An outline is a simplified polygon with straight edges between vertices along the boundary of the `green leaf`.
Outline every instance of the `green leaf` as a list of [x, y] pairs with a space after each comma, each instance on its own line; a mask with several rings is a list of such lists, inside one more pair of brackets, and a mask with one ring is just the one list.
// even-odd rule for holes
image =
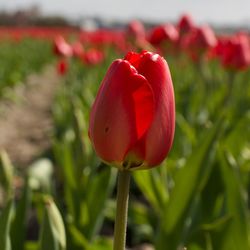
[[229, 160], [228, 155], [220, 146], [219, 154], [220, 162], [220, 167], [224, 184], [225, 190], [225, 212], [231, 217], [223, 233], [219, 235], [219, 239], [216, 243], [217, 247], [221, 250], [235, 249], [240, 250], [250, 249], [250, 244], [248, 234], [250, 228], [248, 214], [248, 206], [246, 198], [245, 200], [245, 195], [247, 191], [243, 189], [242, 183], [239, 174], [238, 170], [235, 168], [238, 166], [233, 166]]
[[[243, 115], [241, 119], [238, 120], [231, 123], [231, 128], [230, 132], [225, 141], [225, 146], [235, 157], [240, 155], [242, 148], [246, 143], [250, 141], [250, 125], [249, 127], [250, 121], [250, 111]], [[237, 145], [237, 147], [234, 146]]]
[[9, 232], [10, 234], [10, 227], [13, 211], [13, 204], [10, 200], [6, 207], [2, 212], [0, 215], [0, 242], [1, 250], [12, 250], [10, 238]]
[[136, 183], [146, 198], [150, 203], [154, 209], [159, 215], [163, 212], [162, 209], [166, 204], [168, 200], [168, 192], [165, 178], [161, 178], [161, 176], [158, 169], [151, 169], [153, 170], [148, 170], [134, 171], [133, 176], [134, 179]]
[[38, 250], [38, 243], [36, 242], [27, 241], [25, 244], [25, 250]]
[[101, 226], [104, 216], [104, 212], [107, 200], [113, 189], [115, 182], [115, 172], [116, 170], [111, 167], [104, 165], [100, 165], [103, 169], [96, 175], [92, 176], [89, 180], [87, 187], [88, 189], [86, 193], [86, 201], [82, 202], [86, 202], [85, 211], [85, 217], [88, 216], [87, 224], [85, 227], [85, 235], [90, 241], [94, 235], [98, 232]]
[[83, 249], [87, 249], [89, 245], [89, 242], [88, 241], [84, 236], [73, 224], [69, 224], [68, 227], [69, 232], [71, 236], [71, 240], [75, 243], [73, 244], [76, 245], [82, 248]]
[[77, 178], [76, 178], [74, 162], [71, 150], [71, 146], [68, 137], [71, 137], [72, 131], [68, 131], [63, 141], [59, 141], [55, 140], [53, 145], [55, 157], [61, 168], [65, 184], [70, 188], [72, 189], [76, 189], [77, 187], [77, 181], [76, 183]]
[[39, 250], [65, 250], [66, 248], [66, 238], [63, 220], [58, 209], [52, 199], [46, 196], [45, 201], [45, 211], [43, 225], [41, 230], [39, 246]]
[[1, 151], [0, 154], [0, 185], [2, 185], [5, 190], [7, 194], [7, 198], [11, 198], [9, 197], [11, 196], [13, 191], [13, 187], [12, 182], [13, 184], [14, 169], [12, 164], [6, 152], [5, 151]]
[[163, 250], [170, 249], [177, 249], [182, 240], [182, 234], [190, 211], [197, 201], [198, 196], [205, 184], [207, 180], [212, 166], [211, 161], [213, 160], [216, 143], [218, 138], [222, 123], [220, 119], [210, 131], [204, 131], [205, 135], [195, 150], [191, 154], [184, 167], [177, 172], [175, 180], [175, 185], [170, 196], [169, 202], [166, 208], [165, 215], [162, 220], [161, 225], [161, 230], [157, 239], [157, 249]]
[[31, 191], [28, 183], [29, 179], [27, 178], [26, 180], [24, 189], [21, 198], [18, 203], [16, 209], [15, 216], [11, 226], [11, 241], [13, 248], [14, 249], [23, 250], [24, 248], [25, 240], [26, 236], [27, 220], [28, 210], [30, 205], [31, 199]]
[[184, 133], [185, 135], [189, 140], [192, 144], [196, 143], [196, 136], [195, 131], [180, 113], [177, 113], [176, 116], [176, 122]]
[[86, 249], [88, 250], [111, 250], [112, 248], [112, 240], [107, 238], [102, 237], [98, 237], [100, 238], [97, 238], [89, 248]]

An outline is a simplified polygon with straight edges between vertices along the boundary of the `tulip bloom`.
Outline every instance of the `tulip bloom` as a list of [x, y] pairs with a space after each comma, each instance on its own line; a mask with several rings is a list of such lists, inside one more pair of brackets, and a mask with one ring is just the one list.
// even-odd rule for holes
[[160, 53], [167, 54], [175, 54], [176, 52], [177, 47], [177, 43], [179, 39], [179, 35], [178, 31], [174, 25], [170, 24], [163, 24], [152, 29], [152, 30], [149, 35], [148, 40], [151, 44], [157, 48]]
[[131, 40], [140, 40], [145, 39], [145, 29], [142, 23], [136, 20], [132, 21], [128, 24], [128, 26], [126, 32], [127, 37]]
[[71, 45], [72, 49], [73, 55], [78, 58], [79, 57], [80, 57], [84, 54], [84, 50], [83, 46], [80, 41], [75, 42], [72, 46]]
[[63, 59], [61, 60], [57, 63], [57, 71], [59, 75], [63, 75], [62, 76], [66, 74], [68, 70], [68, 63]]
[[175, 111], [174, 92], [170, 73], [167, 62], [160, 55], [144, 51], [140, 54], [129, 52], [124, 59], [118, 59], [113, 62], [107, 72], [103, 80], [92, 108], [90, 115], [90, 119], [89, 136], [97, 154], [102, 160], [122, 170], [144, 169], [153, 167], [161, 163], [167, 155], [172, 145], [174, 135], [175, 123]]
[[103, 52], [99, 50], [97, 50], [93, 48], [85, 52], [82, 56], [82, 58], [83, 62], [87, 64], [88, 65], [95, 65], [101, 63], [105, 58], [105, 56]]
[[244, 34], [237, 34], [231, 37], [218, 39], [220, 40], [214, 51], [215, 55], [220, 59], [223, 66], [228, 69], [233, 70], [244, 70], [249, 68], [250, 64], [250, 46], [249, 42], [248, 37], [247, 35], [243, 33]]
[[65, 41], [64, 37], [60, 36], [57, 36], [54, 41], [54, 53], [59, 56], [70, 57], [72, 56], [73, 52], [71, 46]]
[[193, 60], [194, 61], [199, 61], [200, 58], [215, 47], [217, 43], [217, 39], [213, 30], [208, 26], [203, 26], [195, 28], [193, 30], [182, 38], [180, 45], [180, 47], [188, 53]]
[[166, 42], [175, 43], [178, 41], [179, 35], [178, 31], [173, 24], [165, 24], [156, 27], [152, 30], [150, 35], [149, 36], [149, 41], [152, 45], [156, 46], [160, 46], [162, 43]]
[[178, 28], [181, 36], [190, 32], [195, 26], [191, 16], [188, 14], [184, 14], [180, 19], [177, 25]]

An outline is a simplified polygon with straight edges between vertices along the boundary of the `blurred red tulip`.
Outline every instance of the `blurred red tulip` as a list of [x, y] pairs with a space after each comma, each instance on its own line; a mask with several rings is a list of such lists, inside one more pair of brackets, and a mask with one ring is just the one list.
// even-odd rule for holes
[[84, 51], [83, 44], [82, 46], [81, 42], [78, 41], [76, 42], [73, 44], [72, 44], [71, 48], [72, 46], [73, 55], [76, 57], [81, 57], [83, 55]]
[[121, 169], [142, 169], [154, 167], [162, 162], [170, 150], [173, 141], [175, 125], [175, 111], [174, 92], [170, 73], [167, 62], [160, 55], [145, 51], [139, 54], [132, 52], [128, 53], [124, 60], [120, 59], [114, 61], [110, 67], [101, 85], [91, 111], [90, 118], [89, 135], [96, 152], [102, 160]]
[[163, 54], [175, 54], [177, 51], [178, 46], [179, 35], [178, 31], [174, 25], [170, 24], [163, 24], [165, 25], [161, 25], [154, 28], [153, 29], [149, 35], [148, 41], [155, 47], [158, 53]]
[[195, 26], [191, 16], [188, 14], [184, 14], [180, 19], [177, 25], [178, 29], [179, 29], [180, 35], [182, 35], [190, 32]]
[[125, 39], [124, 32], [122, 31], [108, 30], [102, 29], [98, 29], [100, 30], [92, 31], [82, 31], [80, 35], [80, 40], [83, 44], [87, 44], [89, 46], [93, 46], [97, 48], [103, 48], [109, 46], [123, 46], [125, 43]]
[[242, 70], [247, 69], [250, 65], [250, 47], [248, 35], [240, 33], [228, 38], [223, 38], [219, 39], [219, 42], [215, 49], [215, 52], [218, 57], [221, 61], [222, 65], [226, 68], [236, 70]]
[[62, 36], [57, 36], [54, 41], [54, 52], [56, 55], [68, 57], [72, 56], [73, 52], [71, 47], [65, 40]]
[[209, 26], [205, 25], [197, 29], [196, 37], [197, 41], [196, 45], [202, 49], [208, 49], [213, 47], [216, 46], [217, 42], [217, 39], [214, 32]]
[[145, 29], [143, 25], [140, 21], [136, 20], [132, 20], [134, 21], [131, 21], [128, 25], [126, 32], [127, 37], [130, 39], [135, 40], [140, 40], [145, 39]]
[[41, 39], [50, 40], [54, 40], [55, 37], [60, 36], [66, 37], [70, 34], [75, 34], [79, 31], [76, 29], [69, 27], [40, 27], [7, 27], [1, 26], [0, 29], [0, 38], [3, 37], [13, 39], [17, 41], [19, 41], [25, 38]]
[[63, 59], [61, 60], [57, 63], [57, 71], [59, 75], [65, 75], [67, 73], [68, 69], [68, 63]]
[[193, 28], [191, 32], [182, 37], [180, 45], [181, 48], [187, 52], [194, 61], [196, 61], [200, 59], [205, 53], [209, 52], [209, 50], [213, 49], [217, 44], [217, 39], [212, 29], [208, 26], [200, 26], [202, 27]]
[[82, 58], [84, 62], [85, 63], [89, 65], [95, 65], [101, 63], [104, 59], [104, 53], [102, 51], [94, 49], [91, 49], [87, 51], [83, 54]]
[[149, 36], [149, 41], [152, 45], [157, 46], [161, 45], [162, 43], [167, 42], [176, 43], [178, 39], [179, 35], [177, 30], [174, 25], [170, 24], [165, 24], [156, 27], [152, 30]]

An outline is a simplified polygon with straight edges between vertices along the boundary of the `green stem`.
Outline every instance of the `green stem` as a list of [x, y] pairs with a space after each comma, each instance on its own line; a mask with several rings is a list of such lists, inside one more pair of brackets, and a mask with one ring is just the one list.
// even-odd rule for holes
[[233, 87], [235, 79], [235, 75], [236, 76], [234, 71], [230, 71], [228, 75], [228, 83], [226, 91], [226, 94], [224, 100], [224, 106], [227, 108], [229, 106], [233, 92]]
[[116, 215], [115, 226], [114, 239], [113, 250], [125, 250], [126, 238], [127, 217], [128, 206], [129, 194], [130, 174], [130, 172], [125, 170], [126, 171], [119, 171], [118, 174], [118, 181], [117, 200]]

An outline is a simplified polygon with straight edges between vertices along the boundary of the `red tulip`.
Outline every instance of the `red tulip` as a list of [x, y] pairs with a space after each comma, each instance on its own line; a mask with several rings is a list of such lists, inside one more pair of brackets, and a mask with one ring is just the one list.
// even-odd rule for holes
[[57, 71], [59, 75], [65, 75], [67, 73], [68, 69], [68, 63], [64, 60], [60, 60], [57, 64]]
[[65, 40], [62, 36], [57, 36], [54, 41], [54, 52], [56, 55], [68, 57], [72, 56], [72, 54], [73, 52], [71, 47]]
[[75, 42], [73, 45], [72, 43], [72, 47], [73, 55], [76, 57], [80, 57], [84, 54], [84, 50], [83, 46], [80, 41]]
[[152, 30], [150, 35], [149, 38], [149, 42], [153, 45], [158, 46], [162, 44], [164, 42], [169, 42], [173, 43], [177, 42], [179, 35], [177, 29], [171, 24], [165, 24], [156, 27]]
[[212, 29], [208, 26], [202, 26], [200, 27], [194, 28], [191, 32], [182, 37], [181, 44], [180, 43], [181, 48], [187, 51], [187, 52], [194, 61], [198, 60], [198, 59], [210, 50], [214, 48], [215, 47], [217, 43], [217, 39]]
[[111, 64], [101, 85], [94, 103], [90, 115], [90, 120], [89, 135], [96, 152], [99, 157], [104, 161], [121, 169], [142, 169], [154, 167], [162, 162], [170, 150], [173, 141], [175, 124], [175, 111], [174, 92], [170, 73], [167, 62], [160, 55], [145, 51], [139, 54], [131, 52], [123, 59], [116, 60]]
[[170, 24], [166, 24], [155, 27], [150, 33], [148, 39], [151, 44], [157, 48], [158, 53], [163, 54], [175, 54], [177, 51], [177, 47], [179, 38], [179, 34], [178, 31], [174, 25]]
[[216, 52], [222, 63], [225, 68], [236, 70], [242, 70], [247, 69], [250, 65], [250, 46], [248, 36], [245, 34], [237, 34], [233, 36], [233, 37], [221, 39], [216, 48]]
[[104, 59], [104, 53], [101, 51], [95, 49], [91, 49], [89, 50], [83, 54], [82, 58], [84, 62], [85, 63], [89, 65], [95, 65], [101, 63]]
[[208, 49], [213, 47], [216, 46], [217, 42], [217, 39], [214, 32], [209, 26], [205, 25], [197, 29], [196, 37], [197, 41], [197, 47], [200, 47], [202, 49]]
[[179, 29], [180, 35], [182, 35], [190, 32], [195, 26], [191, 16], [188, 14], [184, 14], [180, 19], [177, 25], [178, 29]]
[[136, 40], [140, 40], [145, 39], [145, 29], [142, 23], [136, 20], [129, 22], [126, 32], [126, 36], [127, 35], [129, 39]]

